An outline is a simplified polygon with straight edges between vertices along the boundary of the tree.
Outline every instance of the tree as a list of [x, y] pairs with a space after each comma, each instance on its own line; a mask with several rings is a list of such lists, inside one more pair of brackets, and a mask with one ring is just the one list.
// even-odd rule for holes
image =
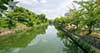
[[88, 31], [87, 35], [91, 34], [94, 28], [96, 28], [98, 26], [99, 28], [100, 24], [99, 25], [100, 21], [100, 6], [99, 8], [100, 4], [99, 6], [100, 2], [97, 0], [91, 0], [87, 1], [73, 1], [79, 5], [81, 6], [77, 9], [70, 9], [69, 14], [68, 12], [68, 16], [65, 16], [62, 20], [62, 17], [58, 18], [57, 18], [54, 20], [56, 23], [65, 24], [64, 26], [67, 26], [68, 24], [72, 24], [76, 26], [77, 26], [77, 31], [80, 30], [78, 31], [87, 30]]
[[9, 2], [14, 0], [0, 0], [0, 12], [1, 16], [3, 12], [4, 15], [5, 11], [6, 10], [9, 8], [6, 6], [9, 6]]
[[96, 4], [96, 1], [91, 1], [93, 0], [89, 1], [85, 1], [79, 2], [78, 3], [81, 7], [82, 11], [80, 12], [83, 12], [81, 16], [83, 19], [82, 19], [80, 24], [84, 27], [87, 26], [87, 28], [89, 32], [89, 33], [86, 34], [88, 35], [92, 33], [92, 28], [94, 28], [94, 25], [98, 23], [100, 23], [100, 19], [99, 16], [100, 10], [97, 9], [99, 9]]

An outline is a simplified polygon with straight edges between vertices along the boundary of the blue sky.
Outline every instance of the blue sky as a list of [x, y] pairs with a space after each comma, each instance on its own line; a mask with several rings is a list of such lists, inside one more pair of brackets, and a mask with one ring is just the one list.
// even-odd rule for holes
[[68, 12], [69, 8], [73, 8], [72, 4], [73, 2], [72, 1], [74, 0], [18, 0], [16, 1], [21, 1], [16, 5], [24, 7], [38, 14], [42, 13], [46, 14], [48, 19], [53, 19], [60, 16], [64, 16], [65, 13]]

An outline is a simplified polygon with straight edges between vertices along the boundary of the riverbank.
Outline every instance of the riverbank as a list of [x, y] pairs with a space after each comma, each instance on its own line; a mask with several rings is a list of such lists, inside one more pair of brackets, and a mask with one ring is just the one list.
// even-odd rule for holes
[[50, 23], [42, 23], [44, 24], [35, 25], [31, 27], [27, 27], [26, 25], [15, 26], [17, 27], [12, 29], [5, 28], [2, 30], [0, 30], [0, 36], [6, 36], [4, 35], [14, 34], [18, 32], [26, 31], [29, 30], [34, 27], [40, 27], [38, 26], [48, 25]]
[[90, 36], [80, 36], [80, 40], [81, 39], [92, 45], [94, 47], [99, 49], [100, 51], [100, 39], [95, 38]]
[[80, 35], [80, 39], [84, 40], [85, 41], [91, 45], [94, 46], [92, 47], [98, 50], [100, 50], [100, 32], [93, 32], [89, 35]]
[[16, 33], [17, 32], [25, 31], [31, 28], [24, 25], [21, 26], [17, 26], [16, 28], [10, 29], [4, 28], [2, 31], [1, 29], [0, 36], [3, 36]]
[[86, 35], [88, 31], [85, 30], [80, 32], [75, 32], [75, 31], [74, 27], [69, 26], [71, 27], [67, 28], [69, 27], [65, 27], [65, 29], [71, 31], [73, 33], [77, 34], [79, 37], [81, 39], [87, 42], [87, 43], [100, 50], [100, 32], [98, 31], [93, 31], [90, 35]]

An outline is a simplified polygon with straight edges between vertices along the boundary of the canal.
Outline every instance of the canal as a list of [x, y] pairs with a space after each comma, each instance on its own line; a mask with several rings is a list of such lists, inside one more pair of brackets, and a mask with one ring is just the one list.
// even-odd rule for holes
[[15, 34], [13, 34], [5, 36], [0, 37], [0, 53], [83, 53], [83, 51], [75, 44], [74, 43], [69, 37], [64, 37], [62, 36], [64, 35], [60, 36], [58, 31], [54, 26], [50, 25], [49, 26], [45, 26], [33, 27], [34, 28], [28, 31], [22, 32], [18, 32]]

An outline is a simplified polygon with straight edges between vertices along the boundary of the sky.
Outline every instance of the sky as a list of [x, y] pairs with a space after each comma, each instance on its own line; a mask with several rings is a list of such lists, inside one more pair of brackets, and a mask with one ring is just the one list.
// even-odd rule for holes
[[69, 11], [69, 8], [73, 8], [72, 2], [73, 3], [72, 1], [74, 0], [15, 0], [20, 2], [16, 5], [23, 7], [24, 7], [38, 14], [42, 14], [40, 13], [46, 14], [46, 17], [49, 19], [55, 19], [57, 17], [64, 16], [65, 13]]

